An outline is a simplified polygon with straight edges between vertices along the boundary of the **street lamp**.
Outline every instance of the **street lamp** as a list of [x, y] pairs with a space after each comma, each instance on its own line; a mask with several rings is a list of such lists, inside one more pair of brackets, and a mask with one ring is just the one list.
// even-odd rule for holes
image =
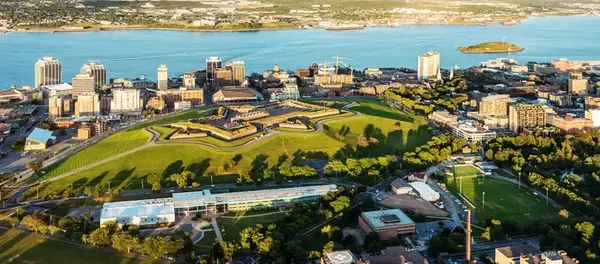
[[484, 210], [485, 206], [485, 192], [482, 192], [482, 210]]
[[519, 179], [518, 185], [519, 187], [519, 191], [521, 188], [521, 172], [518, 173]]
[[549, 200], [548, 193], [548, 189], [546, 186], [545, 190], [546, 188], [546, 208], [548, 205], [548, 198]]

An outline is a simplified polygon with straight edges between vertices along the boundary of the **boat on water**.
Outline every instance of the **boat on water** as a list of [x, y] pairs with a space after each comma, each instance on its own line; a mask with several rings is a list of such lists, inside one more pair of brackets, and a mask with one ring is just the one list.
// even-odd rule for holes
[[330, 26], [325, 28], [326, 30], [333, 31], [353, 30], [362, 30], [366, 27], [363, 25], [359, 25], [355, 24], [353, 25], [344, 25]]

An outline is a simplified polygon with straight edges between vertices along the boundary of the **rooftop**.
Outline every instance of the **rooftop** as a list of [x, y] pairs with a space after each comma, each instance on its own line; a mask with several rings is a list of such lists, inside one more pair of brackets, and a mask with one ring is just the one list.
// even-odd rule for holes
[[325, 262], [325, 263], [332, 264], [348, 264], [355, 263], [355, 259], [352, 253], [348, 250], [339, 250], [341, 251], [336, 251], [328, 253], [327, 252], [324, 258]]
[[215, 93], [214, 97], [223, 97], [229, 99], [236, 99], [240, 98], [245, 99], [256, 99], [260, 97], [258, 93], [254, 90], [250, 88], [242, 87], [236, 87], [231, 86], [227, 87], [224, 87], [220, 89], [217, 93]]
[[54, 132], [40, 128], [36, 128], [28, 135], [27, 140], [33, 140], [38, 142], [45, 143], [50, 139], [55, 140], [56, 138], [51, 134]]
[[63, 84], [49, 85], [43, 86], [44, 89], [60, 91], [58, 90], [72, 90], [73, 88], [71, 84], [67, 83], [61, 83]]
[[379, 228], [388, 226], [392, 226], [410, 224], [414, 224], [414, 222], [402, 211], [398, 209], [388, 209], [390, 210], [372, 211], [368, 212], [364, 212], [361, 214], [363, 219], [365, 219], [375, 228]]
[[139, 216], [157, 216], [170, 214], [174, 214], [174, 206], [171, 198], [163, 198], [159, 199], [153, 199], [129, 201], [119, 202], [105, 203], [102, 210], [101, 217], [105, 219], [116, 218], [121, 218]]
[[193, 192], [175, 193], [173, 195], [173, 201], [176, 207], [201, 206], [207, 203], [225, 203], [248, 202], [281, 199], [289, 199], [296, 198], [319, 195], [323, 195], [330, 191], [334, 192], [338, 190], [336, 185], [321, 185], [319, 186], [308, 186], [289, 188], [240, 192], [213, 194], [208, 190], [198, 191]]
[[527, 244], [523, 245], [521, 245], [509, 247], [496, 248], [496, 251], [499, 252], [508, 258], [517, 258], [523, 255], [529, 254], [538, 255], [542, 253], [540, 250], [531, 245]]

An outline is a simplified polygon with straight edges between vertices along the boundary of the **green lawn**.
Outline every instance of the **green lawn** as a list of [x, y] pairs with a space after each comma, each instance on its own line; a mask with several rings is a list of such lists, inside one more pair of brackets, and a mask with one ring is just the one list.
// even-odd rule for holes
[[[49, 264], [73, 264], [77, 263], [100, 264], [108, 263], [119, 264], [153, 263], [154, 262], [123, 257], [111, 250], [106, 250], [72, 245], [47, 239], [43, 236], [35, 234], [31, 234], [21, 231], [12, 229], [10, 230], [0, 230], [0, 263], [26, 263]], [[13, 258], [12, 262], [9, 260]]]
[[482, 174], [475, 166], [471, 165], [460, 165], [456, 166], [453, 166], [453, 173], [455, 177], [464, 177], [483, 176], [483, 172]]
[[[40, 193], [55, 190], [61, 191], [72, 183], [76, 191], [81, 191], [85, 187], [110, 181], [113, 188], [130, 189], [141, 188], [141, 180], [151, 173], [158, 173], [167, 176], [185, 168], [194, 171], [198, 176], [201, 184], [209, 184], [209, 177], [200, 177], [209, 173], [215, 173], [214, 182], [235, 182], [235, 176], [224, 176], [237, 174], [240, 169], [252, 169], [257, 172], [267, 167], [276, 169], [282, 165], [291, 164], [295, 153], [302, 150], [304, 159], [317, 159], [346, 158], [346, 152], [340, 150], [347, 144], [356, 145], [356, 138], [372, 123], [371, 136], [379, 139], [379, 144], [367, 152], [360, 153], [364, 156], [378, 156], [386, 154], [400, 154], [406, 151], [412, 151], [416, 147], [428, 141], [431, 136], [422, 126], [423, 119], [416, 120], [392, 108], [373, 101], [362, 101], [355, 109], [364, 115], [327, 122], [324, 126], [324, 133], [284, 133], [261, 140], [238, 150], [221, 151], [199, 145], [156, 145], [62, 179], [41, 188]], [[77, 166], [67, 166], [68, 162], [60, 165], [47, 173], [46, 177], [68, 171]], [[340, 141], [333, 136], [343, 127], [348, 126], [344, 139]], [[226, 142], [210, 138], [227, 147], [243, 144], [242, 141]], [[142, 127], [167, 121], [157, 122], [138, 126], [137, 133], [148, 133]], [[84, 158], [77, 154], [66, 161], [77, 160], [81, 163]], [[393, 126], [398, 120], [401, 124], [401, 130], [396, 130]], [[31, 197], [35, 190], [31, 190], [24, 195]], [[202, 111], [194, 111], [195, 116], [201, 115]], [[190, 118], [190, 114], [186, 113], [184, 118]], [[170, 116], [170, 121], [176, 119]]]
[[239, 238], [239, 233], [247, 227], [254, 226], [258, 224], [268, 225], [276, 222], [284, 217], [285, 213], [281, 212], [283, 213], [272, 214], [261, 216], [240, 217], [234, 218], [227, 218], [219, 217], [217, 220], [219, 226], [222, 232], [223, 238], [226, 241], [237, 241]]
[[46, 169], [43, 179], [49, 178], [84, 166], [88, 164], [102, 160], [115, 155], [143, 145], [150, 141], [152, 135], [144, 129], [147, 126], [152, 125], [169, 123], [180, 120], [184, 120], [200, 116], [204, 113], [204, 110], [193, 110], [181, 113], [134, 126], [126, 130], [110, 136], [91, 146], [86, 148]]
[[[518, 185], [502, 181], [489, 178], [479, 179], [475, 177], [468, 177], [459, 178], [449, 177], [447, 185], [448, 189], [455, 193], [459, 193], [460, 186], [462, 180], [462, 194], [470, 200], [476, 207], [473, 211], [478, 220], [483, 221], [490, 219], [501, 219], [512, 218], [523, 223], [531, 217], [545, 216], [552, 217], [558, 216], [557, 210], [550, 205], [546, 207], [544, 199], [538, 196], [533, 195], [532, 191], [526, 188], [518, 189]], [[483, 197], [485, 191], [485, 206], [482, 209]]]
[[202, 239], [195, 244], [194, 245], [194, 246], [196, 253], [203, 254], [208, 254], [213, 244], [217, 241], [217, 237], [215, 231], [210, 230], [212, 231], [204, 231], [204, 235]]

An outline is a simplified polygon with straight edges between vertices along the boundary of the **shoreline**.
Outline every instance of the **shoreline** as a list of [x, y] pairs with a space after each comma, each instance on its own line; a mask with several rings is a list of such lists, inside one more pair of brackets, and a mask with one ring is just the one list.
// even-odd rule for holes
[[[28, 29], [22, 28], [12, 29], [12, 31], [5, 31], [9, 33], [77, 33], [92, 32], [107, 31], [152, 30], [177, 31], [194, 32], [208, 33], [213, 32], [251, 32], [268, 31], [291, 30], [311, 31], [312, 30], [328, 30], [325, 28], [316, 27], [308, 28], [302, 28], [302, 26], [278, 27], [249, 28], [229, 29], [206, 29], [198, 28], [147, 26], [114, 26], [102, 27], [99, 25], [94, 25], [89, 28], [36, 28]], [[429, 23], [425, 22], [415, 23], [407, 23], [390, 26], [391, 25], [365, 25], [365, 28], [397, 28], [409, 26], [500, 26], [513, 27], [519, 25], [503, 25], [501, 21], [493, 21], [495, 22], [481, 23]], [[540, 18], [538, 17], [527, 17], [523, 18], [518, 18], [519, 22], [533, 18]], [[359, 31], [365, 29], [360, 29], [358, 30], [338, 30], [341, 31]], [[70, 26], [73, 27], [81, 27], [79, 26]]]

